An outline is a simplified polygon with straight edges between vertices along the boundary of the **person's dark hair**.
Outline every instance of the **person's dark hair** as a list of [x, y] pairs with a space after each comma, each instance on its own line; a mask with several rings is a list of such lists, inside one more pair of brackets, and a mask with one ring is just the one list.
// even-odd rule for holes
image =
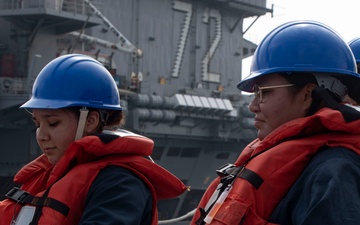
[[[296, 86], [290, 88], [290, 89], [294, 94], [295, 95], [305, 86], [310, 83], [317, 85], [318, 85], [317, 81], [315, 77], [312, 73], [293, 72], [291, 73], [281, 73], [279, 74], [290, 83], [295, 85]], [[326, 106], [326, 104], [324, 100], [322, 95], [316, 90], [318, 89], [314, 89], [312, 93], [312, 98], [313, 100], [308, 112], [306, 115], [307, 116], [313, 115], [315, 112], [322, 108]], [[328, 92], [331, 97], [335, 98], [335, 97], [332, 93]], [[338, 98], [335, 100], [339, 102]]]
[[284, 78], [290, 83], [296, 85], [291, 89], [296, 93], [301, 90], [304, 86], [310, 83], [316, 84], [317, 86], [317, 81], [313, 74], [309, 73], [294, 72], [290, 73], [280, 73], [280, 75]]
[[[331, 108], [337, 110], [341, 112], [345, 120], [349, 122], [350, 121], [356, 120], [360, 118], [360, 113], [356, 110], [352, 108], [339, 104], [344, 100], [340, 98], [332, 92], [322, 87], [316, 87], [312, 92], [312, 98], [313, 100], [308, 112], [305, 116], [310, 116], [317, 112], [320, 109], [326, 107]], [[290, 87], [293, 91], [294, 94], [298, 93], [306, 84], [312, 83], [318, 85], [315, 76], [310, 73], [306, 73], [296, 72], [294, 73], [283, 73], [279, 75], [283, 76], [289, 83], [295, 84], [295, 87]], [[350, 91], [355, 89], [352, 87], [350, 87]]]
[[[97, 131], [98, 132], [100, 132], [105, 128], [103, 127], [120, 128], [125, 125], [125, 117], [123, 111], [117, 110], [101, 110], [93, 108], [86, 108], [90, 111], [89, 112], [95, 111], [99, 113], [101, 120], [98, 126]], [[81, 107], [71, 107], [63, 109], [75, 114], [78, 119], [80, 116], [80, 111]]]

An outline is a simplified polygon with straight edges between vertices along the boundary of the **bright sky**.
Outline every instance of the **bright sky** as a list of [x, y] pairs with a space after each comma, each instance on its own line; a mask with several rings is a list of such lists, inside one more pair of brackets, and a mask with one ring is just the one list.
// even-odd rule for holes
[[[332, 28], [340, 34], [347, 43], [355, 37], [360, 37], [360, 27], [359, 23], [360, 19], [360, 14], [358, 4], [359, 0], [267, 0], [268, 8], [271, 8], [271, 4], [274, 4], [274, 12], [272, 18], [270, 13], [269, 13], [259, 18], [246, 33], [244, 37], [256, 44], [259, 44], [262, 39], [272, 30], [283, 23], [294, 20], [313, 20], [324, 23]], [[252, 57], [249, 57], [243, 60], [243, 69], [242, 71], [243, 77], [247, 76], [250, 72], [250, 66]], [[255, 19], [253, 18], [249, 18], [244, 23], [244, 29], [246, 29], [250, 23]]]

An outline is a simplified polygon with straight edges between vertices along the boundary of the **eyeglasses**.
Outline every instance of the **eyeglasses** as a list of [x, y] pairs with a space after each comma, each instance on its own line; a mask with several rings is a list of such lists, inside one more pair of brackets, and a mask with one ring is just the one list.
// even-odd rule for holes
[[263, 102], [263, 91], [269, 90], [277, 88], [288, 87], [295, 86], [295, 84], [291, 84], [277, 85], [273, 86], [261, 87], [259, 85], [255, 84], [253, 87], [254, 92], [255, 96], [259, 101], [259, 102]]

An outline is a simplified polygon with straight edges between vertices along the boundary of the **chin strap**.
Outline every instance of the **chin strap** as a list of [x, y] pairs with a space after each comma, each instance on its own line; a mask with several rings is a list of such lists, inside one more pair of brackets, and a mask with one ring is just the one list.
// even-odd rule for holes
[[85, 125], [86, 123], [86, 119], [89, 111], [88, 110], [86, 107], [84, 107], [80, 109], [80, 114], [79, 118], [78, 125], [76, 133], [75, 140], [77, 140], [83, 137]]

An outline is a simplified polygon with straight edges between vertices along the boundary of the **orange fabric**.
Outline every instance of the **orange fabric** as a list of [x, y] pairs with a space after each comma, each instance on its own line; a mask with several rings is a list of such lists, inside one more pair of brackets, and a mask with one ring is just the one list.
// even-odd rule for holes
[[[256, 154], [261, 153], [246, 163], [245, 167], [257, 173], [264, 181], [260, 187], [256, 189], [246, 180], [239, 178], [235, 180], [233, 187], [231, 191], [215, 216], [211, 224], [236, 224], [251, 225], [271, 225], [267, 220], [276, 206], [294, 183], [315, 153], [325, 146], [332, 147], [342, 146], [360, 154], [360, 142], [358, 141], [360, 137], [360, 121], [354, 121], [350, 123], [345, 122], [340, 112], [335, 110], [324, 108], [314, 115], [310, 117], [302, 118], [286, 123], [267, 136], [263, 141], [255, 140], [246, 147], [235, 162], [235, 165], [239, 166], [243, 165], [252, 156]], [[204, 208], [220, 181], [218, 178], [214, 180], [205, 193], [198, 207]], [[193, 225], [200, 216], [199, 210], [197, 210], [191, 223]]]
[[[20, 170], [13, 180], [22, 184], [21, 189], [40, 197], [47, 188], [51, 187], [49, 193], [48, 197], [53, 198], [67, 205], [70, 209], [68, 216], [66, 218], [60, 213], [48, 207], [44, 207], [38, 225], [52, 224], [50, 225], [78, 224], [82, 214], [87, 193], [90, 187], [100, 170], [110, 165], [114, 165], [126, 168], [138, 175], [148, 185], [153, 197], [153, 220], [152, 224], [157, 224], [157, 199], [172, 198], [183, 193], [186, 189], [185, 185], [177, 178], [165, 169], [145, 158], [143, 156], [151, 153], [153, 146], [152, 140], [139, 136], [120, 137], [105, 145], [97, 136], [87, 136], [73, 143], [68, 149], [65, 154], [54, 167], [49, 164], [45, 155], [41, 156]], [[16, 203], [11, 200], [5, 200], [0, 203], [0, 225], [9, 225], [14, 213], [14, 208], [19, 213], [20, 207]], [[70, 167], [74, 162], [76, 162], [76, 166]]]

